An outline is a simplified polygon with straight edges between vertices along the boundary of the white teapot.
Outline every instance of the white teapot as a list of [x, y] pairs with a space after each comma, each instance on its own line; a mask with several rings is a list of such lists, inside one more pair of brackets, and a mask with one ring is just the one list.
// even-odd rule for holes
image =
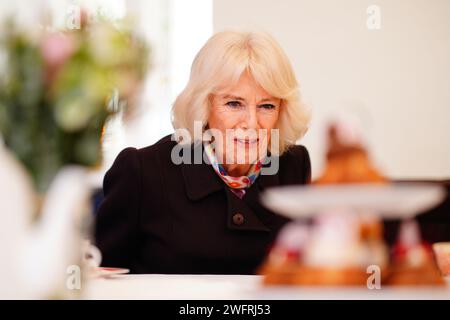
[[35, 210], [36, 196], [30, 178], [24, 168], [0, 142], [0, 299], [34, 299], [60, 297], [64, 298], [70, 296], [66, 291], [67, 270], [70, 266], [81, 264], [82, 232], [82, 219], [86, 218], [86, 213], [90, 212], [89, 207], [90, 187], [86, 169], [79, 166], [69, 166], [62, 169], [55, 177], [44, 199], [39, 220], [35, 224], [31, 221]]

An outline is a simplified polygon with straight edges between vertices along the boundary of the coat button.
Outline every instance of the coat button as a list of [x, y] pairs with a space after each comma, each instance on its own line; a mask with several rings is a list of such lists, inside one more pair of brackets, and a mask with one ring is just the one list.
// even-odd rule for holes
[[242, 225], [244, 222], [244, 217], [241, 213], [237, 213], [233, 215], [232, 219], [234, 224], [237, 225]]

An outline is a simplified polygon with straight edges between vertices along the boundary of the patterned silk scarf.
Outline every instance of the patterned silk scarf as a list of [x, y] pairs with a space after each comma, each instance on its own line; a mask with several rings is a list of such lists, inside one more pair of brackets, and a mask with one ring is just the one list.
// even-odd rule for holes
[[243, 176], [237, 177], [229, 176], [224, 168], [218, 161], [211, 143], [204, 142], [204, 146], [205, 152], [209, 160], [215, 171], [235, 195], [242, 199], [245, 194], [245, 189], [250, 187], [259, 175], [262, 167], [261, 160], [251, 166], [247, 176]]

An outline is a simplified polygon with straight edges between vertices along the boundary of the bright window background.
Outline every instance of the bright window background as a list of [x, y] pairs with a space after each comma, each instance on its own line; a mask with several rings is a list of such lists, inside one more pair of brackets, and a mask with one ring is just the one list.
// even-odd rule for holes
[[212, 0], [193, 0], [189, 1], [179, 0], [129, 0], [124, 2], [123, 10], [127, 10], [127, 14], [138, 21], [138, 31], [144, 34], [152, 47], [152, 64], [136, 117], [123, 124], [119, 119], [111, 123], [109, 140], [105, 141], [105, 159], [103, 171], [107, 169], [120, 151], [127, 146], [144, 147], [154, 143], [164, 136], [173, 132], [170, 112], [173, 101], [186, 84], [189, 77], [191, 64], [197, 52], [212, 33]]

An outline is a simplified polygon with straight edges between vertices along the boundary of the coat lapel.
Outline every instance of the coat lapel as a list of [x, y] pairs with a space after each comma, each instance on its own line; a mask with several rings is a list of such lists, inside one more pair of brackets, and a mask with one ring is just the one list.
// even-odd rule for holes
[[[227, 227], [232, 230], [260, 231], [267, 232], [271, 231], [260, 219], [255, 211], [261, 208], [258, 204], [260, 191], [268, 187], [277, 185], [279, 184], [278, 175], [260, 175], [252, 186], [247, 192], [243, 199], [239, 199], [234, 193], [229, 190], [221, 179], [217, 175], [211, 165], [203, 161], [200, 164], [188, 163], [181, 164], [181, 169], [188, 198], [193, 201], [198, 201], [208, 196], [213, 193], [221, 191], [226, 193], [227, 205]], [[203, 145], [190, 145], [190, 152], [195, 152], [196, 148], [200, 148], [203, 155]], [[243, 217], [243, 222], [239, 224], [235, 223], [235, 214], [241, 214]]]
[[[203, 161], [199, 164], [193, 163], [181, 164], [181, 169], [184, 180], [187, 195], [190, 200], [197, 201], [213, 193], [224, 189], [224, 185], [221, 180], [216, 174], [211, 166]], [[193, 154], [200, 148], [203, 156], [203, 149], [202, 145], [192, 145], [189, 147], [193, 160]], [[188, 150], [186, 149], [182, 151]]]

